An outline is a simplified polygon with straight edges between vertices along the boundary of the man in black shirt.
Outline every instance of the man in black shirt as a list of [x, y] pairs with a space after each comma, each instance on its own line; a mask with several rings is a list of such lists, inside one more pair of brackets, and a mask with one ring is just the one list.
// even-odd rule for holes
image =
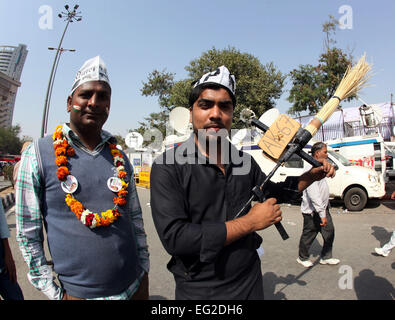
[[252, 188], [262, 183], [265, 175], [251, 156], [236, 149], [226, 138], [231, 127], [235, 102], [235, 79], [223, 65], [216, 70], [206, 74], [195, 84], [190, 96], [190, 109], [193, 133], [189, 139], [179, 146], [167, 151], [155, 160], [151, 172], [151, 206], [153, 218], [159, 236], [166, 250], [172, 257], [167, 267], [173, 273], [176, 283], [176, 299], [263, 299], [261, 264], [256, 250], [263, 240], [255, 231], [262, 230], [281, 220], [281, 210], [278, 203], [300, 197], [300, 192], [313, 182], [334, 174], [334, 169], [328, 162], [324, 162], [322, 167], [313, 169], [299, 177], [288, 178], [282, 183], [271, 183], [267, 188], [269, 195], [265, 202], [255, 204], [247, 214], [236, 219], [234, 217], [250, 197]]

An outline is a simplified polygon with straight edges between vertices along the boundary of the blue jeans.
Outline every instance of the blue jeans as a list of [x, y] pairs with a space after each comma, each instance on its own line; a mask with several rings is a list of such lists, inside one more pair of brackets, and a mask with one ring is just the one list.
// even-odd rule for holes
[[24, 300], [24, 297], [20, 287], [17, 282], [15, 283], [11, 281], [8, 274], [5, 271], [0, 274], [0, 296], [5, 300]]

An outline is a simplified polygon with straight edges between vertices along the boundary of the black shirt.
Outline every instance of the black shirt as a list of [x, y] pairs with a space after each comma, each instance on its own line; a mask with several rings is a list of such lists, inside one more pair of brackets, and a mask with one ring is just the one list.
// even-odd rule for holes
[[[250, 197], [252, 188], [262, 183], [265, 177], [259, 166], [250, 155], [238, 150], [231, 143], [226, 143], [224, 155], [225, 175], [216, 164], [210, 164], [208, 158], [202, 155], [196, 146], [192, 135], [188, 140], [176, 148], [168, 150], [155, 160], [151, 172], [151, 206], [154, 223], [160, 238], [166, 250], [172, 257], [168, 265], [169, 270], [174, 274], [177, 282], [188, 286], [188, 290], [199, 292], [198, 296], [194, 295], [190, 297], [201, 297], [207, 299], [221, 299], [240, 298], [235, 291], [248, 290], [242, 286], [249, 284], [245, 276], [253, 270], [261, 270], [255, 266], [261, 263], [256, 251], [262, 241], [261, 237], [254, 232], [224, 247], [226, 236], [225, 222], [233, 219]], [[284, 183], [270, 183], [267, 189], [270, 197], [276, 197], [279, 203], [301, 196], [297, 189], [297, 178], [288, 178]], [[235, 287], [230, 291], [224, 295], [224, 288]]]

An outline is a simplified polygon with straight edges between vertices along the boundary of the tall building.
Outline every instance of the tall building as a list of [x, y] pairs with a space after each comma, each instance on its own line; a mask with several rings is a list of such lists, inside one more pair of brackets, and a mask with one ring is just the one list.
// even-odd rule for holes
[[12, 124], [13, 113], [16, 95], [18, 87], [20, 87], [21, 83], [13, 79], [2, 72], [0, 72], [0, 127], [4, 127], [9, 128]]
[[0, 127], [11, 127], [15, 102], [16, 99], [17, 89], [21, 85], [20, 80], [23, 68], [28, 52], [25, 44], [19, 44], [17, 47], [13, 46], [0, 45]]

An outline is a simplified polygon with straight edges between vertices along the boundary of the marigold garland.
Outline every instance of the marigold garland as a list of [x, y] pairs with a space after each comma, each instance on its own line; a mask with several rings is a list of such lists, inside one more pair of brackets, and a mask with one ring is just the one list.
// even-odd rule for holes
[[[126, 198], [128, 193], [127, 188], [129, 184], [124, 181], [124, 179], [127, 175], [124, 166], [124, 161], [122, 153], [117, 149], [115, 144], [108, 144], [113, 158], [114, 165], [117, 170], [118, 176], [121, 180], [122, 186], [121, 190], [117, 192], [117, 197], [112, 198], [115, 206], [111, 209], [105, 211], [100, 214], [92, 212], [84, 207], [82, 203], [75, 199], [72, 194], [67, 194], [65, 200], [70, 209], [82, 223], [90, 228], [105, 226], [109, 226], [111, 224], [121, 215], [118, 210], [118, 206], [124, 206], [127, 202]], [[67, 166], [68, 161], [67, 156], [71, 157], [75, 155], [75, 151], [68, 143], [67, 139], [63, 137], [62, 125], [58, 125], [53, 135], [55, 155], [56, 157], [55, 162], [58, 167], [57, 174], [58, 178], [61, 182], [66, 180], [70, 172]]]

